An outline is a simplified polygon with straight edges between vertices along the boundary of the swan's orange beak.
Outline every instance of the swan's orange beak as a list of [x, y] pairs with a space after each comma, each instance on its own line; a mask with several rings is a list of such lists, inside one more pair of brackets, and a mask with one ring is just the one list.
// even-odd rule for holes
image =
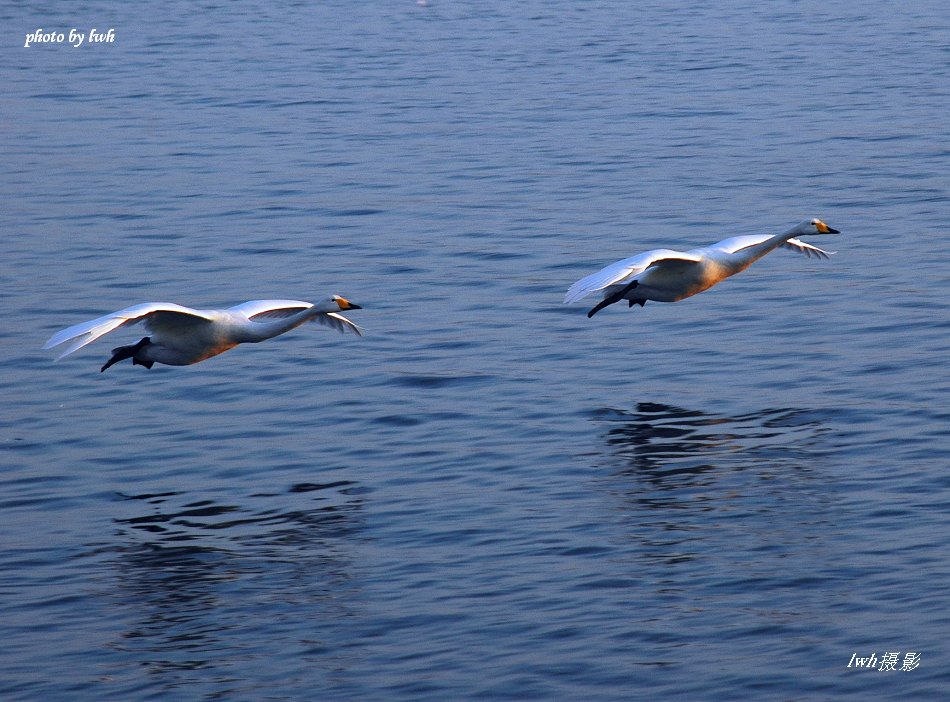
[[338, 305], [341, 310], [362, 309], [362, 307], [356, 304], [352, 303], [348, 300], [344, 298], [340, 297], [336, 301]]
[[835, 234], [840, 233], [839, 230], [834, 229], [830, 227], [822, 221], [819, 220], [815, 225], [819, 233], [826, 234]]

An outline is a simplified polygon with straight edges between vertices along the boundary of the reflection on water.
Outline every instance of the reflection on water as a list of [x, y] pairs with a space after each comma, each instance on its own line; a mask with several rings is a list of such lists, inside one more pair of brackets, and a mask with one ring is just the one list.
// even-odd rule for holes
[[[315, 532], [323, 537], [330, 535], [344, 536], [350, 525], [349, 515], [361, 504], [355, 484], [348, 480], [325, 484], [303, 483], [292, 485], [287, 492], [294, 494], [318, 493], [314, 500], [318, 505], [288, 512], [279, 494], [258, 494], [249, 497], [258, 505], [255, 510], [239, 505], [220, 504], [211, 499], [199, 500], [178, 506], [172, 500], [168, 506], [163, 504], [179, 494], [174, 492], [123, 497], [128, 500], [144, 501], [156, 507], [150, 514], [116, 519], [116, 523], [138, 530], [161, 534], [163, 542], [184, 541], [206, 538], [208, 534], [222, 531], [229, 540], [245, 543], [260, 536], [261, 527], [267, 527], [265, 540], [275, 540], [278, 534], [290, 544], [296, 540], [313, 538]], [[332, 498], [326, 496], [330, 489]]]
[[356, 588], [353, 582], [351, 549], [359, 534], [362, 502], [357, 485], [345, 481], [329, 484], [295, 484], [284, 494], [249, 495], [236, 505], [206, 500], [186, 501], [180, 492], [124, 496], [127, 504], [148, 505], [147, 513], [117, 519], [119, 542], [114, 559], [116, 589], [109, 594], [115, 609], [129, 624], [110, 648], [137, 660], [168, 690], [195, 683], [189, 671], [206, 670], [202, 680], [208, 684], [207, 670], [214, 671], [215, 685], [226, 691], [228, 678], [238, 666], [253, 664], [261, 650], [282, 650], [295, 653], [273, 667], [276, 677], [284, 666], [336, 671], [345, 666], [336, 658], [334, 643], [325, 639], [328, 622], [351, 616]]
[[625, 470], [641, 475], [661, 488], [675, 483], [672, 477], [680, 475], [697, 475], [722, 467], [735, 469], [758, 466], [769, 460], [787, 460], [803, 456], [814, 443], [814, 436], [821, 431], [822, 419], [820, 412], [807, 410], [769, 409], [733, 416], [723, 416], [661, 404], [640, 402], [633, 411], [605, 409], [595, 413], [594, 421], [608, 425], [605, 438], [613, 453], [626, 466]]
[[[820, 411], [793, 409], [768, 409], [731, 416], [719, 415], [662, 404], [640, 402], [633, 410], [603, 409], [594, 415], [595, 424], [605, 427], [604, 438], [608, 449], [603, 459], [612, 470], [604, 480], [605, 488], [616, 497], [628, 526], [628, 535], [639, 543], [638, 553], [646, 562], [672, 564], [708, 558], [710, 553], [740, 547], [756, 534], [774, 530], [766, 549], [783, 540], [808, 538], [798, 512], [803, 511], [821, 521], [826, 500], [821, 491], [823, 477], [814, 475], [821, 463], [825, 419]], [[772, 520], [787, 511], [794, 528]]]

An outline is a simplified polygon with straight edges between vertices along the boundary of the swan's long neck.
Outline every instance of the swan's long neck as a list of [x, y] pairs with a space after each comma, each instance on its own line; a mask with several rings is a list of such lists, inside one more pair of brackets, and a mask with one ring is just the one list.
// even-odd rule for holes
[[315, 305], [289, 316], [270, 320], [265, 322], [255, 322], [251, 327], [245, 327], [245, 342], [260, 342], [283, 334], [303, 324], [324, 312], [319, 306]]
[[780, 246], [799, 233], [799, 226], [795, 226], [780, 234], [774, 236], [768, 239], [759, 246], [766, 247], [768, 252]]
[[770, 252], [779, 247], [797, 234], [799, 230], [798, 226], [791, 228], [784, 232], [771, 237], [760, 243], [754, 246], [748, 247], [741, 252], [743, 261], [743, 268], [747, 267]]

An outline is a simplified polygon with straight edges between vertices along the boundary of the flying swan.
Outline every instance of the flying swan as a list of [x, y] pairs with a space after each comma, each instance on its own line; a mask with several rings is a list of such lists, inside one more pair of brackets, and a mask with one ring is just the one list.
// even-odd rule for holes
[[587, 313], [589, 318], [605, 307], [624, 299], [628, 300], [631, 308], [634, 304], [645, 305], [646, 301], [675, 302], [707, 290], [728, 277], [740, 272], [773, 250], [780, 247], [827, 259], [832, 253], [794, 238], [803, 235], [840, 233], [815, 217], [803, 222], [779, 235], [746, 235], [729, 238], [709, 246], [682, 252], [666, 249], [657, 249], [615, 262], [571, 285], [564, 299], [565, 304], [574, 303], [595, 292], [603, 291], [604, 298]]
[[197, 310], [171, 303], [148, 302], [132, 306], [93, 320], [72, 326], [53, 335], [43, 347], [48, 349], [70, 342], [57, 361], [116, 329], [142, 322], [150, 334], [133, 345], [114, 348], [112, 357], [102, 366], [100, 373], [121, 360], [131, 358], [133, 365], [142, 365], [149, 369], [156, 363], [179, 365], [194, 364], [224, 352], [241, 343], [255, 343], [283, 334], [308, 321], [314, 321], [344, 332], [348, 329], [361, 336], [360, 328], [338, 312], [362, 308], [337, 295], [332, 296], [315, 304], [293, 300], [253, 300], [222, 310]]

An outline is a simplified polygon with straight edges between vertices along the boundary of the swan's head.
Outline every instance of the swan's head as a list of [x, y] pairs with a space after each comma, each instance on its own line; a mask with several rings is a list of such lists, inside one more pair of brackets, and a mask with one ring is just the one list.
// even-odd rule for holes
[[329, 307], [329, 311], [343, 311], [355, 309], [361, 309], [361, 306], [351, 302], [342, 296], [336, 295], [332, 295], [327, 301]]
[[804, 221], [795, 228], [795, 235], [834, 234], [840, 233], [839, 231], [830, 227], [821, 220], [817, 218]]

